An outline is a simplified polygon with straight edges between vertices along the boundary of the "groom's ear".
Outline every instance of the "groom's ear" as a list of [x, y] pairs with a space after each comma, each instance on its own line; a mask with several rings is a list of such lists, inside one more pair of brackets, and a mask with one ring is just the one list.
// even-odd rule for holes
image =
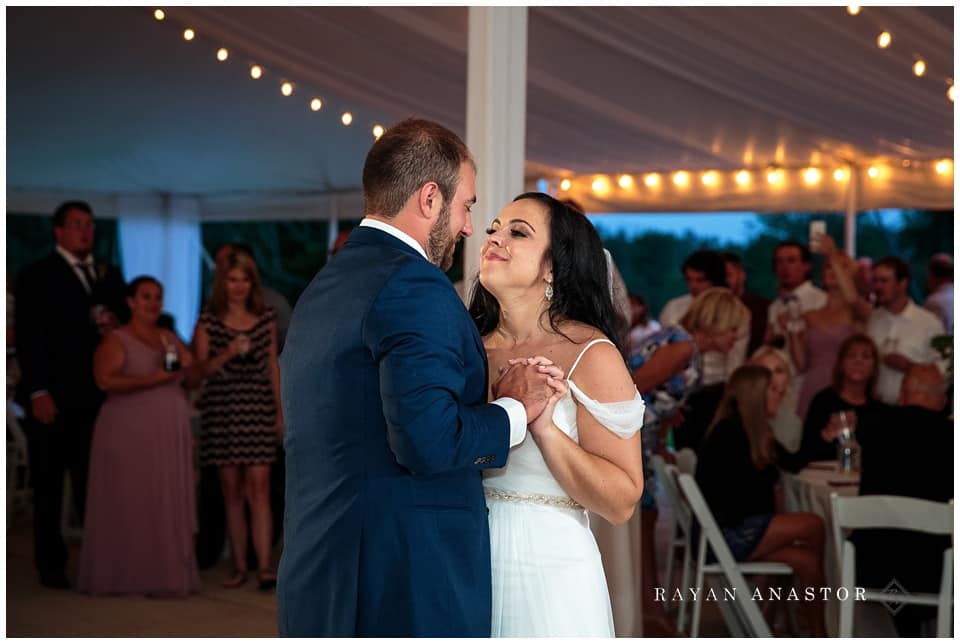
[[435, 182], [431, 181], [424, 184], [418, 191], [418, 200], [421, 216], [432, 220], [436, 218], [443, 206], [443, 197], [438, 184]]

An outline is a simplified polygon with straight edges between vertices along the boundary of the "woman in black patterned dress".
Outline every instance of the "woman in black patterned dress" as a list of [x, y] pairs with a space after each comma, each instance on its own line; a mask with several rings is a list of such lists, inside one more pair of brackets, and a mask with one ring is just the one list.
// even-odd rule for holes
[[199, 366], [206, 378], [199, 405], [202, 412], [200, 451], [201, 465], [218, 465], [224, 498], [234, 571], [223, 583], [223, 587], [239, 587], [247, 581], [247, 527], [244, 504], [250, 505], [253, 543], [258, 563], [258, 579], [261, 590], [275, 586], [276, 575], [270, 564], [272, 521], [269, 490], [270, 465], [276, 458], [276, 445], [284, 430], [280, 408], [275, 313], [264, 305], [256, 263], [246, 252], [230, 252], [224, 270], [216, 271], [211, 298], [197, 325], [194, 340]]

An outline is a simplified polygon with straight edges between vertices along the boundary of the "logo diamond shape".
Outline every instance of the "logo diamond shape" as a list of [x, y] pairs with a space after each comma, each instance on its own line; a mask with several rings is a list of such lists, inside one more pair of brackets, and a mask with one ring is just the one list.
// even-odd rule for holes
[[883, 590], [882, 592], [891, 598], [883, 602], [883, 603], [891, 615], [896, 615], [904, 607], [905, 603], [897, 599], [897, 596], [901, 596], [910, 594], [906, 590], [896, 579], [892, 579]]

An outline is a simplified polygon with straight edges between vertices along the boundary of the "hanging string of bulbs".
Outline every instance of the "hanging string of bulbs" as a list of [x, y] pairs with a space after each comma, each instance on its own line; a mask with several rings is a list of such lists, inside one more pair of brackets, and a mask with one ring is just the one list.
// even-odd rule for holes
[[[279, 88], [282, 95], [286, 97], [292, 97], [297, 89], [297, 85], [293, 81], [283, 78]], [[251, 61], [249, 68], [249, 74], [252, 80], [260, 80], [264, 78], [266, 72], [263, 66]], [[310, 111], [319, 112], [324, 106], [322, 99], [315, 95], [310, 97], [308, 104]], [[214, 54], [218, 62], [227, 62], [231, 56], [230, 50], [225, 47], [219, 47]], [[183, 41], [192, 42], [197, 38], [197, 33], [192, 27], [186, 26], [182, 33]], [[351, 126], [354, 121], [354, 115], [349, 111], [344, 111], [341, 115], [340, 120], [343, 126]], [[377, 139], [385, 132], [384, 128], [381, 124], [377, 123], [371, 127], [371, 134]], [[166, 13], [162, 8], [153, 9], [153, 18], [159, 22], [166, 20]]]
[[[927, 61], [919, 54], [914, 53], [912, 57], [913, 61], [912, 66], [913, 75], [919, 78], [924, 77], [927, 72]], [[876, 41], [877, 47], [885, 50], [890, 48], [893, 42], [893, 35], [888, 29], [883, 29], [877, 36]], [[953, 79], [949, 77], [945, 79], [947, 87], [946, 92], [946, 97], [950, 102], [954, 102], [955, 96], [955, 89]], [[857, 16], [863, 11], [863, 7], [856, 5], [847, 5], [847, 13], [852, 16]]]

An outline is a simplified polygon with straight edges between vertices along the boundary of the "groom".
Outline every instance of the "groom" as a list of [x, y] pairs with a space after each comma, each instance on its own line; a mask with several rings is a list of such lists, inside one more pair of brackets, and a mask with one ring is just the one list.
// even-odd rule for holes
[[480, 469], [505, 466], [509, 448], [524, 439], [527, 422], [542, 413], [551, 392], [545, 377], [530, 367], [513, 366], [494, 386], [495, 401], [489, 405], [486, 355], [477, 329], [445, 274], [459, 238], [471, 235], [470, 209], [476, 201], [474, 161], [464, 143], [446, 128], [428, 121], [408, 119], [390, 128], [370, 149], [362, 172], [366, 216], [337, 255], [315, 276], [295, 307], [281, 362], [287, 478], [284, 542], [278, 585], [279, 631], [281, 636], [486, 637], [490, 635], [491, 583], [488, 523]]

